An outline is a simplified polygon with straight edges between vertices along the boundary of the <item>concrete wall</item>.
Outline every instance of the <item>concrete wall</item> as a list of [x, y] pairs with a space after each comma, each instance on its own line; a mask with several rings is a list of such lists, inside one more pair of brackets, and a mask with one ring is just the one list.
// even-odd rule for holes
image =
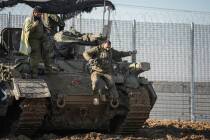
[[[157, 101], [150, 115], [151, 118], [168, 119], [190, 120], [191, 109], [190, 102], [191, 104], [190, 83], [188, 82], [164, 82], [154, 81], [153, 85], [158, 97]], [[196, 102], [195, 105], [195, 114], [196, 120], [209, 121], [210, 121], [210, 82], [198, 82], [196, 83], [195, 84], [195, 94], [194, 98]]]

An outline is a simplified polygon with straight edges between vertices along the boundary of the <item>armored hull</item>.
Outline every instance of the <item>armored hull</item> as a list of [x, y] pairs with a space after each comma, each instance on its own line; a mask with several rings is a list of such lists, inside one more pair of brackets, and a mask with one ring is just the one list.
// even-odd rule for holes
[[[30, 135], [35, 133], [38, 131], [71, 130], [87, 130], [94, 131], [101, 130], [113, 133], [124, 133], [132, 134], [136, 132], [147, 119], [154, 103], [155, 94], [150, 83], [140, 83], [138, 88], [129, 88], [129, 92], [122, 84], [117, 85], [118, 92], [120, 93], [120, 105], [116, 108], [112, 108], [109, 101], [105, 102], [100, 101], [99, 105], [93, 105], [94, 98], [99, 96], [92, 94], [89, 75], [79, 73], [75, 74], [65, 73], [57, 73], [41, 77], [45, 80], [39, 79], [14, 79], [12, 83], [13, 86], [6, 87], [10, 93], [10, 104], [4, 105], [4, 109], [5, 114], [2, 114], [9, 123], [10, 121], [11, 131], [17, 134], [23, 134]], [[13, 89], [12, 87], [17, 87]]]

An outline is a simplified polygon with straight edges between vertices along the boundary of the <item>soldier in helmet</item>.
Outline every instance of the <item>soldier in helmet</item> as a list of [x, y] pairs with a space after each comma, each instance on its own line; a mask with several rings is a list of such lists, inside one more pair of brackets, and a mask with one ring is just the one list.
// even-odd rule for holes
[[113, 77], [113, 66], [112, 68], [113, 59], [115, 59], [119, 60], [118, 58], [126, 57], [127, 56], [131, 56], [131, 55], [136, 53], [136, 51], [122, 52], [124, 51], [118, 51], [112, 48], [111, 47], [111, 42], [108, 40], [106, 40], [103, 44], [96, 47], [94, 47], [88, 50], [83, 53], [83, 57], [91, 64], [93, 64], [92, 68], [91, 77], [92, 85], [92, 89], [94, 93], [97, 92], [96, 89], [97, 88], [96, 86], [99, 79], [101, 78], [105, 81], [108, 88], [109, 88], [110, 94], [112, 99], [117, 100], [118, 100], [119, 96], [118, 92], [117, 91]]
[[[19, 52], [22, 54], [29, 56], [30, 56], [30, 63], [32, 70], [32, 76], [35, 77], [37, 76], [39, 72], [38, 68], [39, 64], [44, 62], [45, 66], [45, 68], [50, 69], [54, 68], [50, 65], [49, 58], [49, 51], [48, 51], [50, 46], [49, 39], [48, 39], [46, 31], [45, 31], [43, 23], [41, 19], [42, 13], [42, 9], [40, 6], [36, 6], [33, 10], [32, 16], [26, 18], [23, 25], [21, 37], [20, 46]], [[42, 52], [46, 53], [44, 54], [46, 55], [41, 55]]]

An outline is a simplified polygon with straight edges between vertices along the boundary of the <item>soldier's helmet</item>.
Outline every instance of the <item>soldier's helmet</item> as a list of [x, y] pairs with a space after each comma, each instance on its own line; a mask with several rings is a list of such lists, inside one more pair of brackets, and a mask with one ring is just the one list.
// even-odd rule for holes
[[104, 43], [105, 44], [111, 45], [111, 41], [109, 40], [105, 40]]
[[33, 10], [33, 12], [42, 13], [43, 12], [43, 8], [39, 6], [35, 6]]

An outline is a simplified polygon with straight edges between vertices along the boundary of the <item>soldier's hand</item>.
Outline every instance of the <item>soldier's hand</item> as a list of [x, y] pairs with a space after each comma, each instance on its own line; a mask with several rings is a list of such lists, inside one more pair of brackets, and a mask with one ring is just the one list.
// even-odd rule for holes
[[39, 22], [38, 20], [33, 23], [33, 27], [34, 27], [38, 26]]
[[94, 63], [94, 59], [89, 59], [88, 63], [92, 65]]
[[87, 62], [91, 65], [97, 65], [98, 63], [97, 59], [91, 59]]

